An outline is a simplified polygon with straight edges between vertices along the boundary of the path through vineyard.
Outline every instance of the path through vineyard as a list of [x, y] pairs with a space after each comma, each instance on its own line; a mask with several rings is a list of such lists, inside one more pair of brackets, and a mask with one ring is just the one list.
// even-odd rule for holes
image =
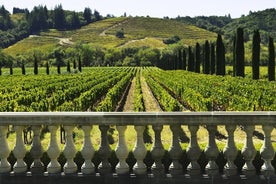
[[125, 103], [123, 108], [123, 112], [133, 112], [134, 110], [134, 98], [135, 82], [136, 79], [135, 76], [131, 82], [131, 85], [129, 89], [129, 91], [127, 95]]
[[143, 98], [145, 109], [148, 112], [158, 112], [162, 111], [158, 103], [152, 93], [143, 76], [141, 76], [141, 86], [142, 90]]

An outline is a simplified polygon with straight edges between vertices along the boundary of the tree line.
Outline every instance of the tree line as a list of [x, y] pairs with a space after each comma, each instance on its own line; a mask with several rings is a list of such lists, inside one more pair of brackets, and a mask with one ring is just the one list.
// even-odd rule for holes
[[[222, 36], [218, 33], [216, 43], [210, 43], [207, 39], [201, 47], [199, 43], [196, 43], [195, 47], [189, 46], [188, 49], [182, 48], [175, 52], [173, 56], [171, 54], [170, 56], [161, 58], [157, 66], [163, 69], [168, 70], [176, 70], [180, 69], [198, 73], [211, 74], [222, 75], [223, 77], [226, 73], [226, 67], [225, 56], [226, 50], [222, 38]], [[234, 36], [233, 45], [233, 56], [232, 60], [233, 72], [233, 76], [245, 77], [245, 64], [244, 33], [243, 28], [237, 28], [236, 33]], [[261, 42], [261, 38], [259, 30], [254, 30], [252, 45], [252, 65], [252, 78], [256, 80], [259, 79], [260, 73], [260, 56], [261, 48], [260, 46]], [[275, 50], [273, 38], [269, 36], [268, 51], [268, 81], [275, 81]]]
[[20, 40], [25, 38], [31, 34], [35, 34], [42, 30], [55, 29], [62, 30], [66, 30], [79, 29], [80, 27], [96, 21], [102, 20], [103, 18], [97, 10], [92, 11], [89, 7], [86, 7], [83, 12], [79, 12], [64, 10], [61, 4], [56, 6], [53, 10], [48, 10], [47, 6], [35, 6], [32, 11], [25, 9], [13, 8], [13, 14], [23, 18], [17, 21], [13, 21], [11, 18], [11, 15], [9, 11], [7, 11], [3, 5], [0, 8], [0, 38], [1, 36], [0, 48], [5, 48], [15, 43]]

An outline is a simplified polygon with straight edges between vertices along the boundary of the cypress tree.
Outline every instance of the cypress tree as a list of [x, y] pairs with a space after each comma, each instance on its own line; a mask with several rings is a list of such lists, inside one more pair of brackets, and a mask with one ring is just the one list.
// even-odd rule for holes
[[67, 72], [70, 73], [71, 72], [70, 63], [68, 60], [67, 65]]
[[25, 75], [26, 74], [25, 70], [25, 66], [23, 62], [21, 66], [22, 71], [22, 75]]
[[203, 70], [204, 74], [209, 74], [210, 72], [210, 45], [208, 41], [208, 40], [205, 41], [204, 50], [204, 72]]
[[178, 57], [179, 69], [182, 70], [183, 68], [183, 62], [182, 59], [183, 61], [182, 53], [182, 49], [178, 49]]
[[233, 54], [233, 77], [237, 76], [236, 75], [236, 60], [235, 62], [236, 58], [235, 50], [236, 48], [236, 36], [235, 34], [233, 41], [233, 52], [232, 50]]
[[196, 43], [195, 56], [195, 72], [200, 73], [200, 66], [201, 62], [200, 51], [200, 47], [199, 43]]
[[58, 62], [57, 65], [57, 73], [60, 74], [61, 74], [61, 69], [60, 62]]
[[183, 68], [183, 70], [186, 70], [187, 65], [186, 62], [186, 53], [185, 49], [183, 49], [182, 54]]
[[13, 75], [13, 68], [11, 64], [10, 69], [10, 75]]
[[47, 60], [46, 67], [46, 73], [48, 76], [50, 72], [49, 69], [49, 62]]
[[268, 69], [268, 77], [269, 81], [275, 81], [275, 50], [273, 38], [269, 37], [269, 54]]
[[238, 28], [237, 30], [236, 37], [235, 56], [236, 69], [235, 67], [236, 76], [244, 77], [245, 76], [244, 69], [244, 60], [245, 62], [244, 55], [244, 45], [243, 30], [242, 28]]
[[34, 54], [34, 74], [37, 75], [38, 73], [38, 61], [36, 56]]
[[223, 43], [222, 38], [220, 34], [218, 34], [216, 44], [216, 75], [223, 75], [224, 77], [225, 73], [225, 48]]
[[73, 68], [76, 69], [76, 62], [74, 58], [73, 64]]
[[254, 30], [253, 39], [252, 56], [252, 78], [255, 79], [259, 79], [259, 75], [260, 71], [259, 72], [260, 58], [260, 44], [261, 40], [260, 35], [258, 30]]
[[80, 55], [79, 57], [78, 64], [78, 68], [79, 72], [82, 72], [81, 59]]
[[189, 45], [188, 54], [188, 71], [194, 71], [194, 65], [195, 67], [194, 60], [194, 55], [192, 51], [192, 49]]
[[210, 70], [211, 74], [214, 74], [215, 72], [215, 47], [213, 43], [211, 45], [211, 57]]

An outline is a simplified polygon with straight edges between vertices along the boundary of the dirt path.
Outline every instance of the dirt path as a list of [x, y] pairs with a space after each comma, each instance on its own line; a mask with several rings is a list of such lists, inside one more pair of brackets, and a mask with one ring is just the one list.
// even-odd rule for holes
[[134, 110], [134, 98], [135, 82], [136, 78], [134, 77], [131, 83], [130, 87], [125, 103], [123, 108], [123, 112], [133, 112]]
[[162, 111], [158, 103], [152, 93], [146, 82], [144, 77], [142, 75], [141, 80], [141, 85], [143, 97], [145, 108], [146, 111], [149, 112], [160, 112]]
[[107, 28], [100, 33], [99, 36], [106, 36], [106, 32], [110, 30], [119, 26], [128, 22], [128, 18], [127, 20], [125, 20], [121, 22], [115, 24], [110, 27]]

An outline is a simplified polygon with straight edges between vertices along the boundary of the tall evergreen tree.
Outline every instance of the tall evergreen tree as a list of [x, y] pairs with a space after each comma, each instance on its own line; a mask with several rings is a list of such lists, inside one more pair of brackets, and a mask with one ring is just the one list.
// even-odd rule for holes
[[79, 72], [82, 72], [82, 67], [81, 56], [79, 56], [78, 63], [78, 68]]
[[181, 69], [182, 71], [183, 67], [183, 60], [182, 53], [182, 49], [178, 49], [178, 64], [179, 62], [178, 66], [179, 64], [179, 69]]
[[57, 6], [56, 6], [54, 10], [54, 20], [53, 18], [54, 27], [57, 29], [65, 29], [66, 25], [66, 23], [65, 14], [61, 4]]
[[215, 65], [216, 67], [215, 62], [215, 46], [212, 42], [211, 47], [211, 55], [210, 62], [211, 60], [210, 67], [210, 73], [213, 74], [215, 73]]
[[236, 37], [235, 55], [235, 60], [236, 66], [235, 68], [236, 76], [244, 77], [245, 75], [244, 70], [245, 66], [244, 61], [245, 63], [244, 52], [244, 46], [243, 29], [241, 28], [237, 28]]
[[22, 74], [23, 75], [27, 74], [26, 73], [25, 66], [23, 62], [21, 66]]
[[37, 75], [38, 73], [38, 60], [36, 55], [34, 53], [34, 74]]
[[186, 56], [186, 52], [184, 48], [182, 52], [182, 56], [183, 60], [182, 58], [183, 64], [183, 70], [186, 70], [187, 66], [186, 62], [187, 62]]
[[194, 55], [192, 51], [192, 49], [189, 45], [188, 52], [188, 69], [186, 70], [190, 71], [194, 71], [194, 65], [195, 67], [194, 60]]
[[268, 69], [268, 77], [269, 81], [275, 81], [275, 51], [274, 42], [272, 37], [269, 37], [269, 54]]
[[84, 10], [83, 15], [84, 19], [85, 19], [87, 24], [91, 23], [92, 22], [91, 15], [92, 17], [92, 12], [90, 8], [88, 7], [87, 6]]
[[233, 60], [232, 65], [233, 63], [232, 67], [233, 65], [233, 77], [237, 76], [236, 75], [236, 36], [235, 34], [233, 41], [233, 52], [232, 50], [233, 54]]
[[204, 46], [204, 72], [203, 70], [204, 74], [209, 74], [210, 72], [210, 45], [208, 40], [206, 40]]
[[46, 67], [46, 74], [49, 75], [50, 73], [49, 66], [49, 62], [47, 60]]
[[252, 78], [255, 79], [259, 79], [259, 75], [260, 71], [259, 72], [260, 58], [260, 44], [261, 40], [260, 35], [258, 30], [254, 30], [253, 36], [253, 40], [252, 55]]
[[220, 34], [218, 34], [216, 44], [216, 75], [223, 75], [224, 77], [225, 73], [225, 48], [223, 43], [222, 38]]
[[71, 72], [70, 63], [68, 60], [67, 65], [67, 72], [70, 73]]
[[199, 43], [196, 43], [195, 56], [195, 72], [200, 73], [201, 58], [200, 53], [200, 47]]

